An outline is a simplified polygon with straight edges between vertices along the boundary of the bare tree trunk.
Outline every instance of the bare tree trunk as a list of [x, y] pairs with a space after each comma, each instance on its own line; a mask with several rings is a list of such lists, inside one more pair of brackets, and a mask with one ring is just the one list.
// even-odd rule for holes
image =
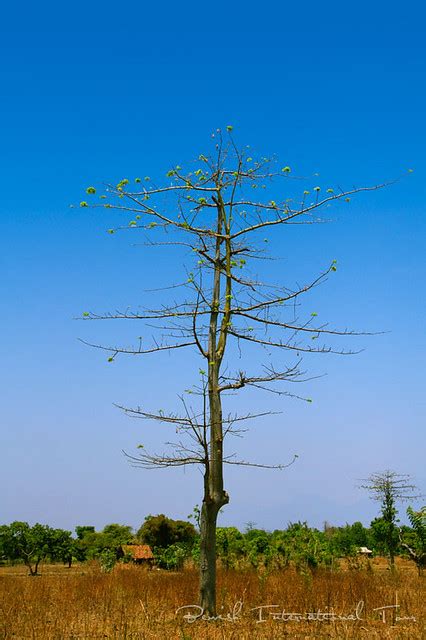
[[204, 496], [201, 515], [200, 537], [201, 541], [200, 556], [200, 605], [207, 614], [212, 616], [216, 615], [216, 535], [217, 517], [221, 507], [228, 503], [229, 499], [228, 495], [223, 488], [223, 450], [222, 411], [220, 397], [217, 387], [209, 390], [210, 410], [210, 426], [211, 436], [209, 461], [206, 466], [204, 487]]
[[[214, 277], [209, 328], [208, 371], [209, 420], [210, 444], [205, 468], [204, 485], [204, 495], [201, 514], [200, 585], [199, 593], [200, 605], [207, 614], [212, 616], [216, 615], [216, 535], [217, 517], [221, 507], [228, 503], [229, 498], [223, 487], [223, 425], [222, 410], [219, 381], [219, 373], [225, 345], [226, 333], [218, 328], [220, 297], [221, 271], [221, 248], [222, 240], [218, 237], [216, 243]], [[223, 204], [220, 197], [217, 203], [218, 218], [217, 231], [220, 235], [226, 220]], [[226, 290], [230, 296], [230, 279], [228, 279]], [[224, 306], [229, 307], [229, 297]], [[229, 239], [226, 243], [228, 251]]]
[[201, 541], [200, 558], [200, 605], [207, 614], [211, 615], [215, 615], [216, 607], [216, 527], [218, 511], [216, 506], [213, 502], [204, 500], [201, 512], [201, 526], [200, 537]]

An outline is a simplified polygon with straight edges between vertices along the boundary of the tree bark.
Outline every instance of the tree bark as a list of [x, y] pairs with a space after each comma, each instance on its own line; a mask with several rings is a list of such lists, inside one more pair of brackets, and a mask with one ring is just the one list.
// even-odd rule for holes
[[218, 510], [215, 504], [211, 501], [204, 499], [201, 512], [201, 525], [200, 572], [200, 605], [203, 609], [205, 613], [214, 616], [216, 612], [216, 527]]

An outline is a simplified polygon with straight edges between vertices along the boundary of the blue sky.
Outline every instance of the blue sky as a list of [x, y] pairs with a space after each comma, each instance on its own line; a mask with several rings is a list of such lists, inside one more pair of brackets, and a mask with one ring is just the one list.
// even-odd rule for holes
[[319, 357], [304, 363], [311, 373], [328, 375], [305, 386], [312, 405], [249, 394], [237, 400], [237, 406], [284, 411], [251, 429], [239, 446], [244, 456], [274, 462], [299, 454], [298, 462], [285, 472], [231, 469], [225, 479], [232, 503], [223, 511], [222, 524], [244, 525], [249, 520], [272, 530], [300, 518], [321, 527], [322, 522], [370, 521], [378, 509], [355, 485], [370, 473], [388, 468], [411, 474], [422, 490], [426, 490], [424, 463], [425, 375], [426, 343], [424, 329], [425, 151], [426, 65], [423, 28], [426, 11], [419, 1], [391, 8], [386, 3], [306, 3], [289, 7], [275, 1], [250, 7], [245, 3], [125, 3], [118, 5], [76, 2], [67, 7], [45, 3], [4, 8], [0, 29], [1, 71], [1, 192], [0, 207], [2, 294], [0, 299], [2, 336], [1, 399], [2, 494], [0, 521], [35, 520], [63, 527], [117, 521], [137, 526], [149, 512], [184, 518], [201, 499], [201, 475], [196, 471], [144, 471], [131, 468], [121, 454], [141, 441], [161, 444], [166, 438], [153, 427], [124, 418], [111, 403], [161, 402], [174, 409], [177, 394], [191, 384], [198, 360], [180, 356], [106, 362], [104, 355], [83, 346], [77, 338], [119, 340], [140, 333], [137, 327], [80, 323], [73, 319], [86, 309], [100, 311], [141, 304], [146, 298], [143, 289], [173, 281], [182, 265], [158, 252], [154, 261], [128, 234], [109, 236], [110, 213], [69, 207], [82, 199], [86, 186], [138, 175], [162, 175], [172, 164], [188, 162], [209, 148], [211, 131], [232, 122], [239, 145], [249, 144], [261, 155], [275, 154], [303, 176], [319, 172], [322, 181], [340, 185], [370, 184], [405, 175], [396, 185], [378, 193], [360, 196], [349, 208], [335, 208], [332, 224], [298, 230], [271, 243], [294, 281], [338, 258], [340, 270], [313, 300], [322, 315], [338, 326], [389, 331], [384, 336], [357, 338], [364, 352], [351, 358]]

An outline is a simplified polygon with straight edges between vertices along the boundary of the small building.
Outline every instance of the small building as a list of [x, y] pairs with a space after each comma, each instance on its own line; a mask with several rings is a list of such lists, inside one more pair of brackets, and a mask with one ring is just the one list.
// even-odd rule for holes
[[367, 557], [371, 557], [373, 552], [371, 550], [364, 546], [360, 546], [358, 550], [358, 554]]
[[136, 564], [152, 567], [154, 562], [154, 556], [151, 549], [150, 545], [132, 544], [125, 545], [121, 545], [119, 549], [117, 554], [118, 558], [122, 558], [125, 556], [130, 556], [132, 561]]

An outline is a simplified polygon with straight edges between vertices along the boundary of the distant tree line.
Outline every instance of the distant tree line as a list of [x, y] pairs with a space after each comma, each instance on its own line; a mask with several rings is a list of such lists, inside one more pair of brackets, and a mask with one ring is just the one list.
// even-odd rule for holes
[[[197, 564], [200, 554], [200, 540], [199, 531], [191, 522], [172, 519], [160, 514], [155, 516], [149, 515], [135, 533], [130, 526], [115, 523], [106, 525], [101, 531], [96, 531], [94, 526], [76, 526], [74, 537], [71, 532], [39, 524], [31, 526], [25, 522], [16, 522], [0, 526], [0, 562], [5, 563], [23, 563], [28, 567], [30, 575], [37, 575], [40, 562], [64, 562], [70, 567], [73, 561], [81, 562], [97, 560], [105, 570], [110, 570], [118, 559], [118, 550], [125, 544], [148, 544], [152, 549], [157, 567], [167, 569], [180, 569], [187, 559]], [[332, 568], [337, 566], [337, 560], [342, 557], [352, 558], [353, 567], [358, 566], [357, 559], [360, 547], [368, 547], [375, 555], [388, 555], [389, 531], [383, 516], [374, 520], [367, 529], [360, 521], [342, 526], [333, 526], [325, 523], [322, 530], [310, 527], [306, 522], [290, 523], [286, 528], [270, 532], [248, 525], [243, 533], [235, 527], [217, 527], [217, 556], [224, 569], [265, 568], [276, 569], [292, 566], [301, 572], [321, 568]], [[426, 565], [426, 510], [414, 511], [410, 506], [407, 511], [412, 526], [397, 527], [398, 536], [392, 539], [392, 553], [405, 555], [413, 560], [421, 573]], [[125, 554], [120, 561], [129, 562], [132, 558]], [[194, 509], [194, 516], [197, 524], [198, 510]]]

